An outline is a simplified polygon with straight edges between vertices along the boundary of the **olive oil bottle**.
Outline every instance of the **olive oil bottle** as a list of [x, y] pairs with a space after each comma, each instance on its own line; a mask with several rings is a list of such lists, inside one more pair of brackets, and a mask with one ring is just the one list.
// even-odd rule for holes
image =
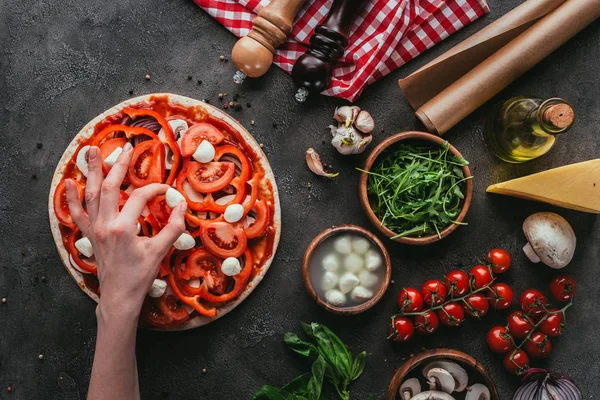
[[545, 100], [533, 97], [519, 96], [510, 99], [498, 107], [486, 122], [484, 136], [487, 146], [498, 158], [511, 163], [519, 163], [531, 160], [541, 156], [548, 152], [555, 143], [557, 135], [565, 132], [572, 126], [574, 119], [574, 113], [572, 108], [565, 100], [558, 98], [552, 98]]

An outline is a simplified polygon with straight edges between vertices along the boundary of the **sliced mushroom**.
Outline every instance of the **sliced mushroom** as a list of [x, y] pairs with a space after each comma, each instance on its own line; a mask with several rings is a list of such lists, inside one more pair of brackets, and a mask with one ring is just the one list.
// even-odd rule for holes
[[403, 400], [409, 400], [413, 398], [413, 397], [421, 392], [421, 386], [419, 380], [415, 378], [411, 378], [403, 382], [399, 390], [399, 394], [400, 394]]
[[441, 361], [433, 361], [429, 363], [424, 367], [423, 371], [423, 375], [427, 378], [427, 373], [433, 368], [441, 368], [449, 372], [455, 380], [455, 384], [454, 391], [458, 392], [462, 392], [467, 388], [468, 382], [468, 375], [465, 369], [456, 363], [449, 361], [439, 360]]
[[455, 386], [455, 380], [449, 372], [444, 369], [435, 367], [437, 368], [432, 368], [427, 372], [426, 376], [428, 380], [431, 390], [435, 390], [442, 391], [448, 393], [453, 393]]
[[432, 390], [422, 392], [411, 398], [410, 400], [455, 400], [455, 398], [449, 394], [444, 392]]
[[477, 383], [467, 388], [467, 392], [465, 400], [491, 400], [491, 395], [489, 390], [484, 384]]
[[565, 267], [572, 259], [576, 245], [576, 236], [571, 226], [564, 218], [557, 214], [548, 212], [540, 212], [531, 215], [523, 222], [523, 230], [528, 241], [523, 250], [529, 259], [535, 263], [541, 262], [552, 268], [557, 269]]

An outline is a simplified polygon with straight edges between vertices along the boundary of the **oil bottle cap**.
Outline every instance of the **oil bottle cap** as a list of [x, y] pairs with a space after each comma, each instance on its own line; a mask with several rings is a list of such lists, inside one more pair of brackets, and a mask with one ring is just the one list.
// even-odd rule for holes
[[563, 103], [561, 104], [557, 104], [551, 105], [543, 111], [543, 121], [547, 124], [561, 130], [567, 128], [573, 124], [574, 118], [574, 110], [567, 104]]

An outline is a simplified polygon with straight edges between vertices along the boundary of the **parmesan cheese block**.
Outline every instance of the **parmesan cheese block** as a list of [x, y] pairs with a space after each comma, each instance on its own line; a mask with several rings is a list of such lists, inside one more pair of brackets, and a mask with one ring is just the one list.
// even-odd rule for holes
[[600, 159], [588, 161], [564, 166], [489, 186], [486, 192], [502, 194], [515, 197], [549, 203], [553, 205], [585, 212], [600, 214]]

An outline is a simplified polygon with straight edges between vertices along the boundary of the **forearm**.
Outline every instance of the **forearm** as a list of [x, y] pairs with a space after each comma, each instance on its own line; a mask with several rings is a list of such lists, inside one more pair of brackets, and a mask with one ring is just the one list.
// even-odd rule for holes
[[98, 325], [96, 347], [88, 396], [88, 400], [122, 399], [127, 400], [140, 399], [137, 367], [135, 355], [135, 350], [137, 323], [137, 319], [129, 315], [115, 315], [103, 312], [101, 304], [97, 310]]

